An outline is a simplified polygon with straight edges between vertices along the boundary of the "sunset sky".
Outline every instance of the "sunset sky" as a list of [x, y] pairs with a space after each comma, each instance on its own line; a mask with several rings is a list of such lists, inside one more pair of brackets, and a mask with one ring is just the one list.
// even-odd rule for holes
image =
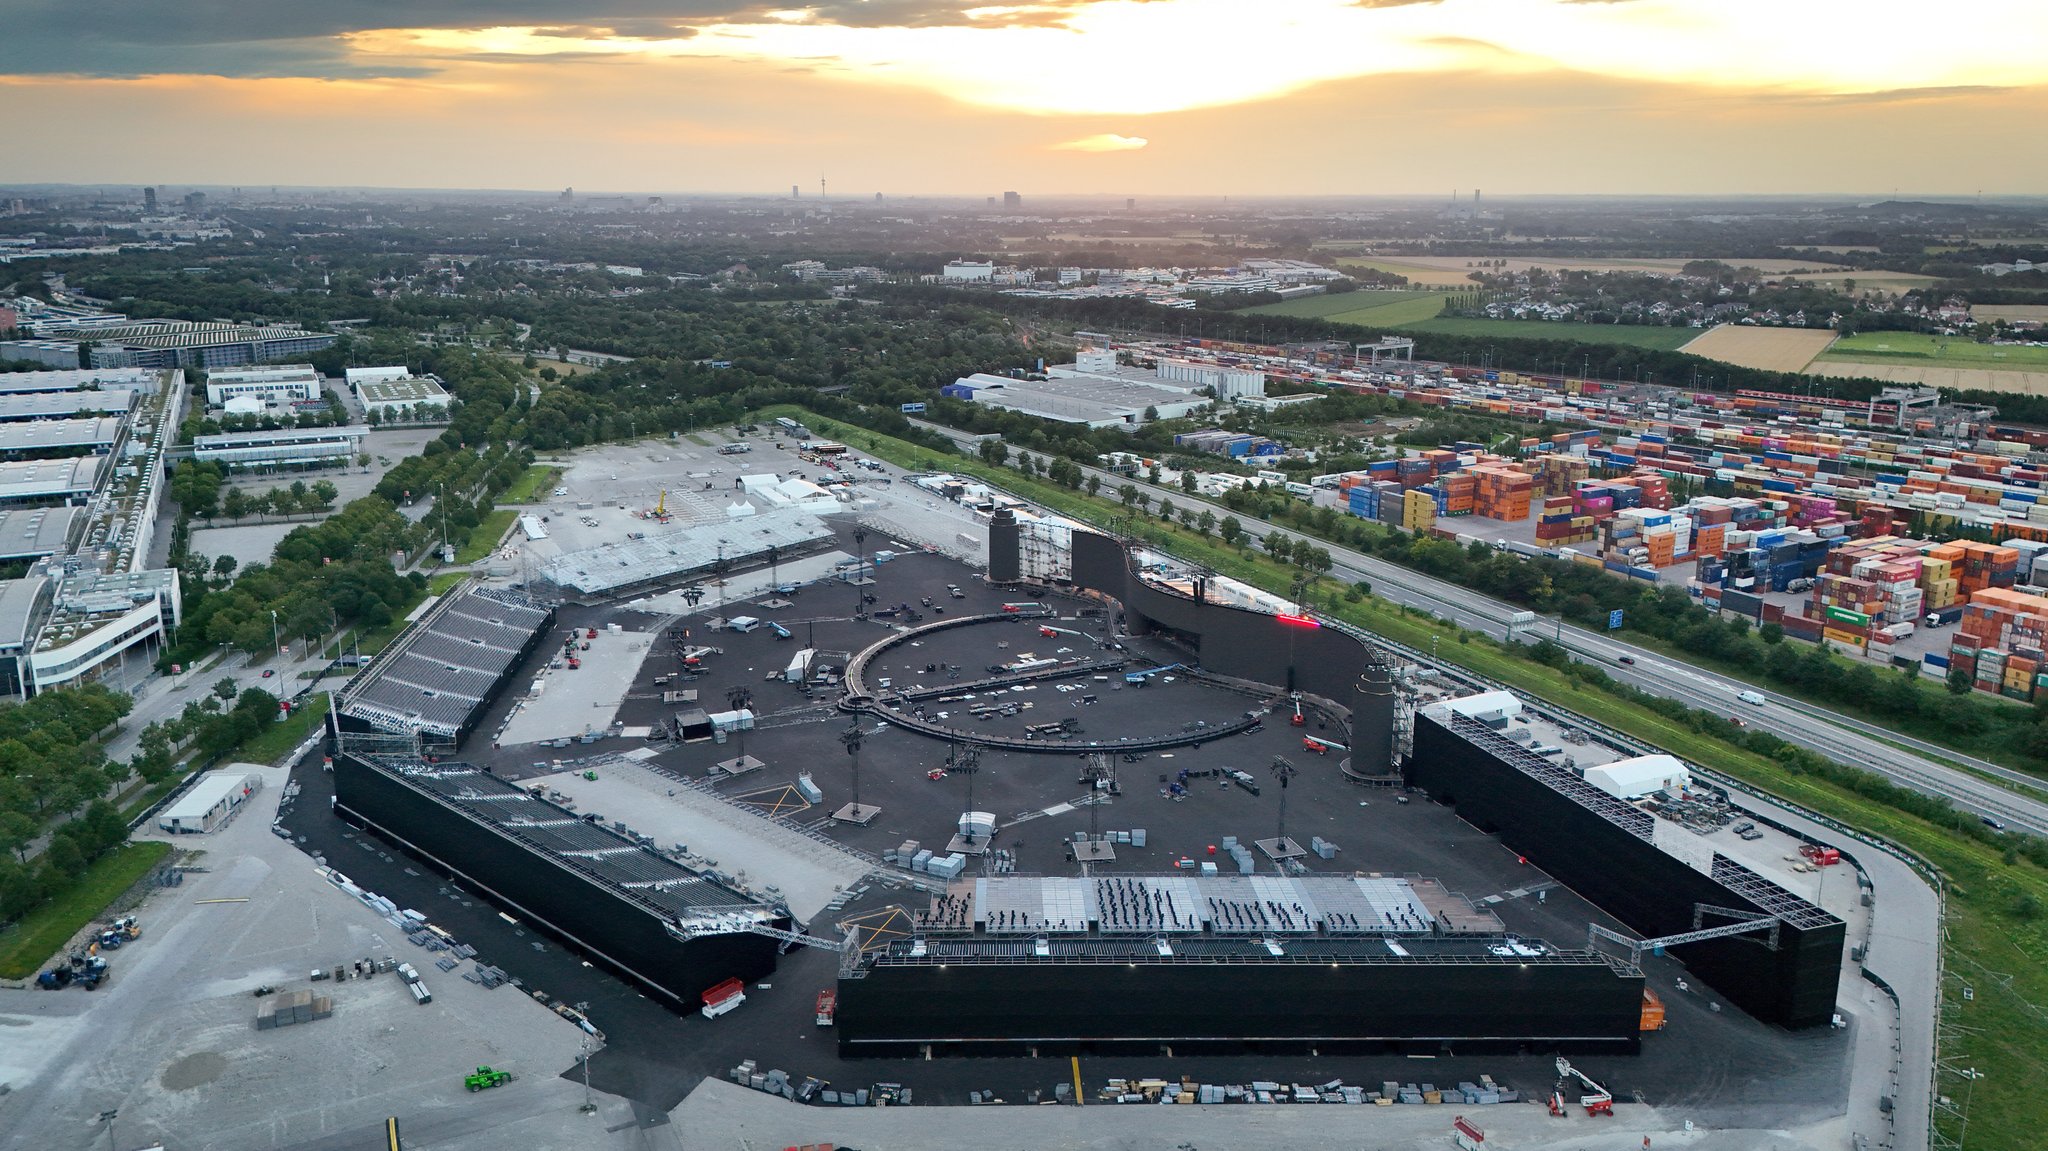
[[998, 5], [930, 0], [835, 0], [796, 8], [731, 0], [0, 0], [0, 95], [15, 125], [0, 180], [589, 189], [656, 192], [814, 192], [821, 174], [834, 193], [1219, 194], [1566, 193], [2048, 193], [2048, 4], [2030, 0], [1462, 0], [1052, 0]]

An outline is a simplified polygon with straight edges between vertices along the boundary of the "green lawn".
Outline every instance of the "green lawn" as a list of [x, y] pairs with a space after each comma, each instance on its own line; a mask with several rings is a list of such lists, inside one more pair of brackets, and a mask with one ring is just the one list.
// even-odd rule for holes
[[[2033, 1086], [2048, 1070], [2048, 874], [2017, 856], [2009, 862], [1994, 848], [1827, 781], [1789, 771], [1773, 760], [1573, 680], [1561, 672], [1512, 654], [1497, 642], [1370, 597], [1353, 604], [1333, 596], [1334, 584], [1324, 581], [1312, 597], [1329, 600], [1329, 614], [1448, 660], [1737, 779], [1757, 790], [1830, 816], [1914, 853], [1940, 871], [1947, 894], [1945, 961], [1951, 977], [1945, 995], [1957, 1022], [1968, 1028], [1942, 1052], [1944, 1059], [1986, 1073], [1975, 1085], [1971, 1116], [1982, 1148], [2030, 1148], [2040, 1102]], [[905, 468], [929, 462], [995, 482], [1023, 497], [1089, 523], [1129, 514], [1120, 504], [865, 430], [849, 429], [802, 409], [783, 407], [762, 413], [790, 415]], [[1280, 594], [1288, 593], [1292, 570], [1140, 513], [1134, 517], [1133, 532], [1189, 560]], [[1180, 494], [1138, 484], [1154, 500]], [[1945, 1079], [1940, 1090], [1959, 1097], [1963, 1084]], [[1956, 981], [1969, 982], [1974, 998], [1964, 1003]], [[1957, 828], [1971, 817], [1957, 814]]]
[[1357, 291], [1332, 295], [1315, 295], [1247, 309], [1243, 314], [1319, 318], [1336, 322], [1381, 328], [1429, 319], [1437, 315], [1447, 294], [1441, 292], [1384, 291]]
[[330, 697], [324, 693], [316, 693], [308, 696], [302, 705], [287, 720], [270, 724], [257, 736], [232, 754], [233, 758], [252, 763], [273, 764], [298, 746], [323, 721], [328, 709]]
[[1623, 345], [1663, 351], [1675, 351], [1701, 334], [1699, 330], [1690, 328], [1475, 318], [1444, 317], [1427, 319], [1401, 325], [1402, 333], [1509, 339], [1542, 339], [1604, 345]]
[[1896, 362], [1978, 368], [2032, 370], [2048, 367], [2048, 347], [1998, 346], [1977, 343], [1968, 339], [1907, 332], [1869, 332], [1842, 337], [1820, 355], [1821, 360], [1882, 363]]
[[130, 843], [107, 854], [88, 868], [76, 885], [0, 933], [0, 978], [19, 979], [32, 978], [65, 946], [73, 935], [105, 912], [109, 905], [143, 878], [171, 851], [170, 845], [162, 842]]
[[457, 566], [476, 563], [490, 555], [511, 527], [518, 513], [511, 509], [500, 508], [489, 513], [471, 533], [467, 541], [457, 552], [454, 562]]
[[552, 491], [562, 473], [562, 468], [548, 465], [536, 464], [528, 468], [496, 501], [500, 504], [521, 504], [537, 502], [545, 499]]

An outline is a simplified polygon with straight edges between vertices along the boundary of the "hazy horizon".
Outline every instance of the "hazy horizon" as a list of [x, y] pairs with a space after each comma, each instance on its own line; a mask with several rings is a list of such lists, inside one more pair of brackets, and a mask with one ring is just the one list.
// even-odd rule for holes
[[771, 196], [793, 184], [867, 197], [935, 188], [1045, 196], [1429, 196], [1491, 185], [1518, 195], [1847, 195], [1845, 187], [1953, 197], [2026, 195], [2048, 186], [2048, 152], [2025, 143], [2048, 117], [2048, 8], [2015, 0], [1959, 0], [1938, 14], [1898, 0], [1859, 4], [1851, 21], [1815, 7], [1750, 0], [1224, 0], [1035, 0], [1006, 6], [927, 0], [829, 0], [794, 8], [742, 0], [606, 0], [594, 9], [545, 0], [365, 0], [339, 5], [280, 0], [252, 9], [220, 0], [173, 5], [12, 0], [0, 80], [22, 132], [10, 145], [10, 178], [32, 183], [637, 189]]

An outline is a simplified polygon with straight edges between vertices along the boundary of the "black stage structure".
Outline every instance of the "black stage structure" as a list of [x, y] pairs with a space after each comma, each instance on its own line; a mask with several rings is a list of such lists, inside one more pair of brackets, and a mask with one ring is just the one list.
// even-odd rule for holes
[[1740, 917], [1771, 921], [1767, 929], [1676, 945], [1668, 949], [1704, 982], [1759, 1020], [1793, 1029], [1825, 1025], [1833, 1020], [1846, 931], [1843, 921], [1718, 852], [1704, 872], [1654, 844], [1655, 815], [1586, 784], [1576, 773], [1495, 732], [1486, 723], [1456, 714], [1444, 720], [1418, 714], [1413, 752], [1406, 764], [1406, 780], [1506, 845], [1646, 939], [1678, 936]]

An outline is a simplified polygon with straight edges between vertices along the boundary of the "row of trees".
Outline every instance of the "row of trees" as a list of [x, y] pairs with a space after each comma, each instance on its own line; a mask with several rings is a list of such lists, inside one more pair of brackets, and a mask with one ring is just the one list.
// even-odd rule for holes
[[19, 854], [51, 820], [73, 814], [127, 776], [127, 767], [106, 760], [100, 739], [133, 706], [130, 697], [96, 684], [85, 684], [69, 690], [42, 693], [23, 703], [0, 707], [0, 849]]

